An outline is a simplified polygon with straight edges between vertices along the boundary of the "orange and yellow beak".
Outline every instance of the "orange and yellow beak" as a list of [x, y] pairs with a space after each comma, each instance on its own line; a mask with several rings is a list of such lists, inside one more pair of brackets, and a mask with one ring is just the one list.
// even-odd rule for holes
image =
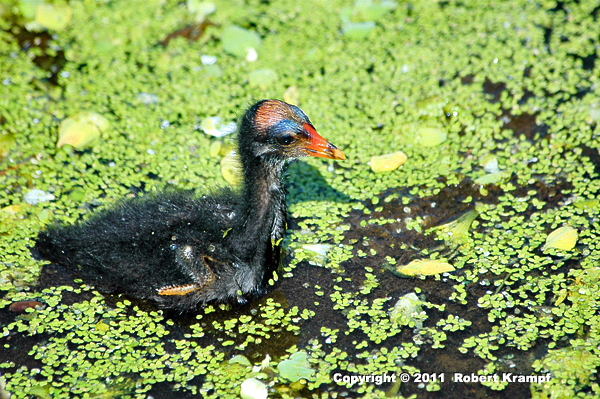
[[319, 135], [313, 127], [310, 124], [306, 123], [303, 126], [306, 131], [310, 134], [309, 144], [303, 148], [309, 156], [317, 157], [340, 160], [345, 160], [346, 158], [342, 151]]

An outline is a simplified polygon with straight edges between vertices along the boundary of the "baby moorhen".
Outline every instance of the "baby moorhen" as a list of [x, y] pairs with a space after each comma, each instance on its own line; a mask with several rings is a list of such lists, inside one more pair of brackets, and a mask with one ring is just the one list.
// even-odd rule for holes
[[191, 310], [210, 301], [237, 301], [243, 304], [249, 298], [264, 293], [267, 281], [279, 265], [281, 243], [286, 227], [285, 192], [282, 179], [286, 162], [302, 156], [310, 156], [343, 160], [344, 154], [317, 133], [307, 116], [298, 107], [276, 100], [263, 100], [250, 107], [242, 117], [238, 137], [238, 148], [244, 180], [240, 194], [224, 189], [215, 197], [197, 197], [192, 192], [168, 191], [157, 195], [122, 202], [114, 208], [102, 211], [80, 224], [65, 227], [54, 226], [40, 233], [36, 246], [41, 255], [74, 271], [90, 282], [111, 291], [119, 291], [141, 299], [150, 299], [162, 307], [180, 311]]

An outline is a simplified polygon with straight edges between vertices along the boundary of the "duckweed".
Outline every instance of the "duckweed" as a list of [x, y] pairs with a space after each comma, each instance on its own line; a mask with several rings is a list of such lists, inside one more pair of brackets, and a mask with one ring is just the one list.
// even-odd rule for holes
[[[599, 238], [598, 122], [599, 117], [596, 4], [592, 2], [478, 2], [476, 7], [463, 2], [247, 2], [223, 0], [209, 3], [167, 1], [143, 2], [10, 2], [2, 8], [0, 126], [0, 306], [3, 319], [0, 358], [7, 391], [18, 397], [144, 397], [166, 388], [180, 396], [224, 397], [240, 394], [242, 381], [259, 380], [275, 397], [329, 396], [345, 389], [350, 396], [419, 395], [423, 389], [445, 391], [449, 382], [392, 386], [337, 384], [334, 372], [365, 375], [425, 371], [443, 350], [458, 360], [465, 356], [474, 372], [485, 376], [512, 370], [552, 374], [549, 382], [516, 388], [521, 396], [548, 397], [600, 396], [593, 375], [598, 368]], [[335, 164], [313, 158], [289, 166], [289, 230], [284, 241], [287, 256], [269, 298], [242, 311], [214, 304], [187, 323], [119, 298], [104, 297], [75, 280], [72, 288], [50, 280], [60, 277], [30, 254], [36, 234], [48, 222], [72, 223], [117, 200], [170, 186], [205, 191], [231, 181], [221, 171], [221, 160], [232, 144], [198, 132], [207, 117], [233, 121], [252, 99], [283, 96], [301, 105], [319, 132], [341, 148], [349, 159]], [[384, 271], [384, 263], [393, 266], [424, 257], [448, 260], [456, 271], [423, 280], [402, 280]], [[81, 140], [56, 144], [70, 118], [91, 111], [110, 121], [110, 128], [89, 128]], [[465, 218], [458, 245], [422, 233], [468, 211], [471, 203], [487, 205], [473, 221]], [[306, 366], [315, 371], [313, 380], [292, 382], [277, 373], [276, 366], [296, 353], [306, 353]], [[411, 161], [387, 173], [373, 173], [368, 164], [373, 155], [395, 153], [401, 149]], [[421, 309], [408, 319], [391, 320], [393, 301], [413, 291], [421, 298]], [[21, 301], [46, 304], [21, 314], [8, 313], [9, 305]], [[194, 40], [178, 33], [186, 26], [199, 26], [204, 30]], [[475, 386], [484, 393], [508, 388], [502, 381]], [[547, 238], [555, 231], [566, 233], [564, 245], [548, 245]], [[30, 201], [34, 189], [46, 193], [46, 201]], [[248, 362], [228, 361], [243, 354]], [[507, 353], [517, 358], [512, 369]], [[299, 288], [308, 277], [309, 289]], [[26, 356], [13, 355], [24, 347]]]

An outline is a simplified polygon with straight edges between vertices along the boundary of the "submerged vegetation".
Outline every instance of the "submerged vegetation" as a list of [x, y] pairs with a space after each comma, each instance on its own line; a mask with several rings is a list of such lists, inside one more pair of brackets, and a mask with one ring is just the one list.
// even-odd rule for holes
[[[376, 0], [291, 2], [248, 0], [196, 1], [8, 1], [0, 5], [0, 396], [53, 398], [80, 397], [206, 397], [410, 397], [465, 396], [561, 398], [579, 396], [600, 397], [596, 373], [600, 363], [600, 276], [599, 81], [600, 7], [593, 1], [447, 1], [433, 2]], [[72, 223], [116, 201], [171, 187], [204, 191], [236, 182], [230, 131], [240, 112], [256, 98], [284, 98], [303, 107], [318, 130], [343, 150], [348, 159], [337, 164], [305, 159], [289, 167], [289, 229], [284, 241], [287, 256], [268, 296], [242, 308], [215, 304], [183, 318], [121, 296], [101, 293], [31, 253], [36, 234], [50, 222]], [[427, 381], [357, 382], [348, 376], [437, 374]], [[495, 376], [480, 383], [452, 382], [453, 373]], [[506, 382], [501, 373], [519, 376], [551, 375], [548, 381]], [[403, 265], [434, 265], [402, 279], [393, 273]]]

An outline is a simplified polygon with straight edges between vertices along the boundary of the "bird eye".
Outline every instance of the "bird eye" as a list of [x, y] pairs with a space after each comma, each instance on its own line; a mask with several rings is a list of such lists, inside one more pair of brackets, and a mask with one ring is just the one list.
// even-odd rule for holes
[[289, 145], [296, 141], [296, 139], [293, 135], [289, 134], [285, 134], [278, 136], [276, 139], [279, 144], [285, 146]]

